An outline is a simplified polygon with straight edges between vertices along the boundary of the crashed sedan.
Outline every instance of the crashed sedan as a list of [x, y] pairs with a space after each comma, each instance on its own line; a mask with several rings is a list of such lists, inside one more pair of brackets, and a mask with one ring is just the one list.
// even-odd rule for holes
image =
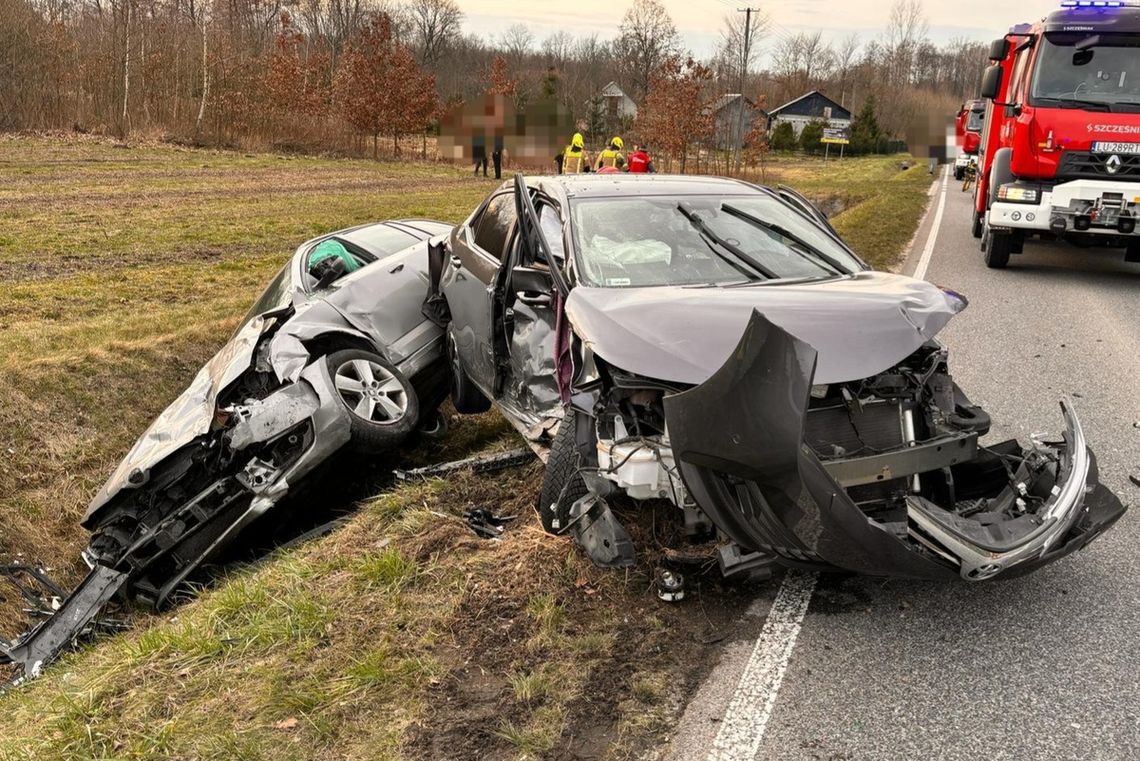
[[88, 506], [82, 524], [93, 534], [83, 556], [91, 572], [52, 617], [8, 647], [0, 641], [0, 661], [16, 662], [29, 677], [78, 635], [112, 597], [118, 594], [162, 608], [195, 570], [206, 564], [344, 445], [373, 453], [396, 446], [415, 431], [438, 435], [444, 424], [437, 407], [447, 398], [449, 377], [441, 330], [422, 316], [421, 307], [428, 287], [427, 249], [452, 226], [428, 220], [401, 220], [356, 227], [316, 238], [303, 244], [269, 283], [227, 343], [203, 367], [185, 391], [144, 432]]
[[427, 311], [446, 329], [454, 400], [460, 412], [478, 412], [493, 403], [537, 448], [548, 449], [546, 473], [537, 508], [546, 530], [572, 535], [597, 564], [625, 566], [634, 560], [632, 541], [608, 504], [618, 495], [682, 510], [687, 531], [697, 541], [719, 536], [719, 561], [727, 575], [772, 565], [910, 578], [983, 580], [1022, 574], [1081, 548], [1112, 525], [1126, 508], [1098, 479], [1096, 464], [1071, 404], [1062, 402], [1064, 430], [1059, 436], [982, 445], [992, 421], [954, 382], [938, 333], [968, 305], [965, 297], [922, 281], [869, 269], [807, 200], [793, 192], [717, 178], [608, 176], [517, 179], [497, 190], [450, 236], [448, 257], [439, 252]]

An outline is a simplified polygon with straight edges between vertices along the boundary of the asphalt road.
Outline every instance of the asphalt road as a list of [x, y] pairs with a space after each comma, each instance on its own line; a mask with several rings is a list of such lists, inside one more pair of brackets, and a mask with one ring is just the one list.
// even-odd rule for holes
[[[1140, 265], [1125, 264], [1120, 250], [1081, 250], [1067, 245], [1030, 243], [1005, 271], [988, 271], [970, 231], [970, 198], [951, 183], [926, 279], [967, 295], [971, 306], [943, 332], [956, 380], [996, 421], [988, 442], [1062, 428], [1058, 399], [1070, 395], [1099, 462], [1102, 480], [1136, 509], [1087, 549], [1025, 578], [995, 583], [945, 585], [860, 578], [820, 578], [766, 711], [753, 720], [767, 723], [753, 759], [1140, 759], [1140, 490], [1129, 482], [1128, 473], [1140, 473]], [[705, 758], [752, 648], [730, 649], [686, 713], [671, 753], [674, 758]], [[904, 271], [913, 272], [935, 215], [929, 214]], [[764, 637], [781, 637], [787, 626], [766, 629]]]

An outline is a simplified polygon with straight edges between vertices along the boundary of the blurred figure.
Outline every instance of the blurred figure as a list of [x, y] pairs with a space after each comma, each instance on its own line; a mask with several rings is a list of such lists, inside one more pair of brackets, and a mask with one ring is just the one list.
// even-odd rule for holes
[[502, 134], [496, 134], [494, 138], [494, 144], [492, 154], [492, 159], [494, 170], [495, 179], [501, 180], [502, 160], [502, 156], [504, 148], [504, 139]]
[[600, 153], [597, 168], [610, 167], [620, 168], [625, 162], [625, 158], [621, 152], [624, 146], [623, 139], [619, 136], [615, 136], [611, 140], [607, 148]]
[[485, 134], [477, 133], [472, 136], [472, 155], [474, 163], [474, 175], [478, 177], [480, 167], [482, 167], [483, 176], [487, 178], [487, 171], [486, 138]]
[[631, 173], [656, 173], [656, 169], [648, 152], [648, 146], [644, 144], [636, 145], [634, 151], [628, 156], [628, 171]]
[[579, 133], [575, 133], [572, 138], [571, 144], [564, 150], [562, 156], [561, 173], [566, 174], [576, 174], [588, 170], [589, 163], [584, 148], [584, 141], [583, 136]]

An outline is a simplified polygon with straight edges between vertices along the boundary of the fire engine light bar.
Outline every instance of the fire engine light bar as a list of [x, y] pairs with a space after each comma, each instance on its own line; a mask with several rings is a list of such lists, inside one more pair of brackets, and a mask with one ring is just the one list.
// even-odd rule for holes
[[1121, 8], [1129, 5], [1123, 0], [1064, 0], [1061, 4], [1062, 8], [1072, 9], [1075, 8]]

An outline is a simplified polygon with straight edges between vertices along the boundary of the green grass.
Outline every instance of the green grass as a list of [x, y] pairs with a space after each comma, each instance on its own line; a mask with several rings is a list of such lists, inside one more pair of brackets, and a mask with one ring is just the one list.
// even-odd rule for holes
[[[131, 631], [70, 654], [38, 680], [0, 699], [0, 759], [292, 759], [480, 757], [541, 758], [605, 717], [611, 722], [608, 757], [634, 757], [666, 732], [707, 652], [692, 631], [692, 609], [661, 606], [650, 591], [651, 557], [626, 575], [596, 570], [568, 542], [543, 535], [531, 513], [542, 469], [534, 466], [483, 477], [467, 474], [398, 489], [369, 499], [352, 521], [329, 536], [229, 573], [193, 600], [164, 616], [137, 614]], [[7, 279], [0, 296], [0, 445], [7, 455], [0, 462], [0, 554], [43, 560], [73, 581], [85, 535], [76, 523], [88, 499], [133, 440], [223, 342], [267, 278], [306, 236], [378, 218], [420, 214], [457, 222], [493, 185], [446, 165], [384, 163], [199, 151], [157, 146], [123, 149], [92, 139], [69, 141], [0, 137], [0, 267]], [[894, 261], [916, 227], [930, 181], [923, 171], [900, 172], [897, 158], [831, 162], [778, 158], [771, 163], [769, 182], [787, 182], [820, 199], [841, 199], [847, 208], [834, 222], [865, 258], [884, 266]], [[405, 453], [414, 462], [518, 445], [504, 422], [494, 415], [455, 419], [445, 446]], [[503, 541], [478, 541], [458, 517], [472, 504], [520, 516]], [[11, 625], [13, 606], [0, 604], [0, 616]]]

